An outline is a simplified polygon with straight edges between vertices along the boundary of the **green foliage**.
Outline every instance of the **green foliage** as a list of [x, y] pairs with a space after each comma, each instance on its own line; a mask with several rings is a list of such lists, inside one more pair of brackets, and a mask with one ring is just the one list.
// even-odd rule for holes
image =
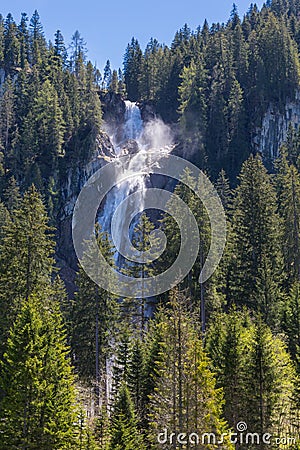
[[38, 291], [45, 289], [50, 283], [53, 270], [53, 264], [54, 242], [52, 241], [51, 230], [48, 225], [48, 218], [42, 201], [40, 196], [33, 186], [25, 194], [20, 204], [19, 209], [13, 210], [12, 219], [7, 225], [3, 227], [3, 238], [1, 244], [0, 275], [1, 335], [0, 342], [2, 346], [8, 330], [11, 325], [16, 313], [20, 308], [22, 303], [22, 299], [26, 299], [32, 294]]
[[129, 391], [125, 384], [121, 384], [117, 398], [114, 404], [111, 422], [111, 437], [109, 446], [109, 450], [134, 450], [137, 448], [145, 450], [145, 447], [141, 433], [137, 430], [137, 424], [132, 402], [130, 396]]
[[55, 449], [71, 449], [75, 443], [75, 399], [74, 380], [67, 356], [69, 351], [65, 343], [66, 339], [59, 310], [58, 304], [50, 300], [46, 293], [42, 296], [33, 295], [27, 298], [10, 331], [5, 353], [1, 362], [1, 384], [2, 398], [0, 404], [1, 424], [1, 439], [0, 448], [5, 449], [10, 448]]
[[[196, 433], [200, 436], [205, 433], [215, 432], [218, 436], [226, 432], [226, 424], [222, 417], [223, 394], [221, 390], [217, 388], [214, 376], [210, 369], [210, 362], [203, 348], [203, 344], [197, 335], [193, 322], [186, 309], [186, 300], [182, 294], [172, 293], [170, 302], [171, 309], [163, 311], [156, 326], [160, 329], [161, 336], [160, 361], [157, 361], [157, 373], [154, 392], [151, 396], [149, 417], [150, 421], [150, 439], [154, 448], [159, 448], [157, 444], [157, 435], [166, 429], [182, 432], [187, 434]], [[203, 443], [202, 448], [210, 448], [209, 444]], [[226, 448], [231, 448], [230, 442], [226, 440]], [[170, 444], [166, 443], [166, 448], [175, 448]]]
[[280, 233], [278, 225], [280, 221], [277, 210], [275, 191], [271, 183], [270, 177], [267, 173], [259, 156], [251, 156], [244, 164], [239, 178], [240, 183], [236, 190], [233, 215], [231, 241], [232, 239], [231, 260], [229, 264], [228, 287], [228, 303], [244, 304], [262, 313], [265, 320], [270, 324], [275, 325], [278, 320], [280, 309], [280, 284], [282, 280], [283, 267], [280, 243]]
[[[49, 178], [54, 177], [55, 183], [61, 185], [65, 170], [70, 164], [84, 163], [90, 158], [96, 148], [102, 117], [95, 70], [91, 63], [85, 63], [86, 50], [84, 42], [78, 31], [73, 35], [69, 58], [63, 37], [59, 29], [55, 34], [54, 44], [46, 43], [38, 12], [35, 11], [28, 26], [27, 14], [22, 14], [20, 25], [18, 27], [10, 13], [5, 21], [1, 18], [0, 25], [0, 59], [1, 77], [5, 77], [0, 102], [0, 142], [1, 159], [0, 174], [0, 193], [5, 183], [5, 174], [14, 175], [23, 192], [34, 182], [36, 186], [45, 196], [49, 197]], [[54, 203], [53, 216], [58, 212]]]
[[287, 154], [285, 148], [281, 148], [281, 158], [276, 162], [277, 169], [276, 182], [279, 207], [279, 212], [282, 218], [283, 225], [282, 236], [282, 245], [285, 265], [285, 269], [287, 276], [287, 283], [288, 287], [292, 286], [294, 282], [300, 280], [300, 249], [299, 245], [300, 209], [300, 184], [299, 173], [294, 165], [289, 164]]
[[234, 309], [228, 313], [217, 316], [211, 321], [207, 337], [207, 349], [217, 370], [217, 382], [224, 390], [225, 405], [224, 412], [230, 426], [234, 428], [238, 422], [242, 420], [247, 423], [248, 429], [259, 434], [270, 433], [276, 436], [284, 436], [292, 430], [298, 419], [295, 421], [293, 409], [296, 405], [296, 398], [293, 398], [296, 379], [294, 367], [285, 345], [280, 337], [273, 335], [271, 331], [259, 316], [255, 321], [251, 320], [249, 313], [245, 311], [240, 312]]
[[[78, 290], [71, 308], [70, 314], [71, 338], [71, 346], [75, 360], [75, 364], [81, 379], [89, 382], [96, 380], [102, 386], [105, 379], [106, 365], [106, 361], [111, 352], [112, 339], [118, 316], [118, 307], [115, 298], [108, 292], [96, 285], [88, 276], [83, 269], [80, 269], [77, 280]], [[111, 244], [106, 234], [98, 230], [97, 241], [102, 253], [109, 263], [113, 264], [113, 256]], [[100, 270], [102, 269], [94, 266], [94, 270]]]

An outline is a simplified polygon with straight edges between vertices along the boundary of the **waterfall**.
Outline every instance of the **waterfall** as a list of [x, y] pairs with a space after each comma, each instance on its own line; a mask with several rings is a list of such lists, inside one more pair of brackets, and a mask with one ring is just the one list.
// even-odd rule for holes
[[[169, 152], [173, 147], [172, 134], [168, 126], [163, 123], [161, 119], [154, 119], [145, 124], [142, 119], [140, 110], [137, 104], [127, 100], [125, 103], [126, 110], [121, 139], [119, 138], [119, 143], [115, 144], [115, 153], [117, 158], [129, 153], [133, 155], [130, 164], [130, 169], [138, 174], [125, 182], [118, 183], [117, 173], [115, 187], [108, 193], [104, 207], [100, 215], [99, 220], [102, 230], [110, 233], [110, 229], [112, 217], [118, 205], [132, 193], [138, 191], [144, 192], [147, 175], [139, 173], [144, 169], [145, 159], [145, 153], [149, 150], [160, 150], [161, 153]], [[123, 223], [119, 221], [116, 225], [118, 232], [116, 245], [121, 248], [121, 243], [128, 231], [123, 229]], [[144, 208], [143, 200], [137, 205], [134, 205], [137, 212], [142, 212]], [[133, 221], [130, 230], [131, 239], [136, 222]], [[110, 140], [116, 143], [116, 136], [112, 135]], [[118, 253], [116, 259], [117, 264], [121, 265]], [[143, 199], [143, 195], [139, 197]]]
[[[142, 189], [144, 185], [144, 179], [138, 176], [138, 177], [132, 179], [127, 182], [120, 185], [117, 183], [107, 196], [104, 208], [99, 220], [103, 230], [104, 231], [110, 232], [111, 219], [114, 212], [119, 204], [132, 192], [138, 189]], [[125, 113], [125, 118], [121, 142], [117, 145], [115, 145], [115, 152], [118, 157], [123, 155], [126, 148], [126, 143], [130, 140], [136, 142], [138, 151], [141, 151], [141, 144], [139, 142], [143, 128], [143, 123], [140, 110], [136, 104], [129, 101], [125, 101], [126, 108]], [[112, 142], [115, 142], [115, 136], [111, 136]], [[119, 229], [121, 230], [123, 224], [119, 224]], [[137, 154], [132, 158], [136, 158]]]
[[143, 126], [143, 123], [140, 110], [136, 103], [131, 102], [127, 100], [125, 102], [126, 109], [125, 112], [125, 119], [123, 137], [125, 141], [127, 139], [138, 140], [141, 134]]

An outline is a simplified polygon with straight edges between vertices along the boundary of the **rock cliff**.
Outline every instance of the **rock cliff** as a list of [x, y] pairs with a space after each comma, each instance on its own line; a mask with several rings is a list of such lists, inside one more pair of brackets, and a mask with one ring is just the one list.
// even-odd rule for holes
[[290, 123], [293, 127], [298, 128], [300, 121], [300, 93], [299, 90], [296, 94], [295, 99], [287, 102], [281, 110], [277, 107], [273, 105], [269, 105], [267, 111], [262, 119], [261, 127], [256, 128], [252, 142], [253, 149], [260, 152], [267, 163], [270, 165], [272, 161], [278, 157], [280, 146], [285, 140], [287, 136], [287, 133]]

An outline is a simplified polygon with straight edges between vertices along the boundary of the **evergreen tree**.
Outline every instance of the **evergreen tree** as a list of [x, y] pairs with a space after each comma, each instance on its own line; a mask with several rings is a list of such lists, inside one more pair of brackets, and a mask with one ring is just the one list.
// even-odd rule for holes
[[145, 415], [144, 395], [145, 385], [145, 354], [144, 347], [140, 339], [136, 338], [131, 345], [131, 347], [127, 383], [131, 396], [134, 406], [137, 418], [140, 422]]
[[11, 223], [7, 226], [3, 228], [4, 236], [1, 245], [0, 272], [0, 299], [1, 321], [1, 335], [0, 340], [2, 353], [5, 340], [9, 329], [15, 317], [16, 312], [20, 309], [23, 299], [28, 299], [31, 294], [44, 289], [49, 285], [53, 268], [53, 258], [52, 258], [54, 247], [48, 224], [48, 220], [45, 209], [40, 196], [33, 186], [28, 192], [26, 192], [18, 210], [14, 210]]
[[124, 300], [123, 307], [124, 313], [130, 316], [130, 320], [135, 324], [143, 336], [146, 324], [146, 313], [147, 299], [149, 296], [145, 287], [144, 280], [145, 279], [155, 276], [157, 268], [156, 263], [156, 250], [159, 246], [159, 239], [150, 234], [155, 230], [155, 226], [148, 217], [146, 213], [143, 213], [140, 217], [133, 231], [134, 231], [132, 242], [133, 245], [132, 249], [133, 254], [136, 250], [139, 252], [150, 252], [149, 256], [143, 256], [143, 262], [140, 263], [136, 262], [128, 262], [122, 270], [129, 276], [142, 279], [137, 291], [141, 297], [137, 299], [127, 298]]
[[124, 58], [124, 75], [126, 87], [128, 98], [132, 101], [136, 101], [139, 99], [140, 95], [139, 77], [141, 72], [143, 55], [139, 44], [136, 39], [132, 38], [131, 42], [127, 47]]
[[126, 91], [126, 87], [123, 74], [120, 68], [118, 71], [118, 94], [125, 95]]
[[282, 154], [280, 159], [277, 163], [277, 168], [278, 172], [277, 177], [277, 188], [279, 204], [279, 211], [283, 221], [283, 252], [285, 264], [285, 268], [287, 275], [287, 283], [289, 288], [296, 281], [300, 280], [300, 237], [299, 233], [300, 221], [300, 183], [299, 174], [296, 168], [288, 163], [287, 156], [284, 149], [282, 149]]
[[251, 156], [243, 165], [240, 177], [240, 184], [237, 188], [232, 222], [232, 239], [234, 256], [229, 264], [228, 297], [228, 303], [244, 304], [262, 313], [266, 320], [273, 325], [277, 322], [280, 309], [280, 284], [282, 273], [282, 262], [278, 224], [280, 220], [278, 215], [274, 188], [259, 156]]
[[55, 34], [55, 38], [54, 47], [55, 55], [61, 57], [62, 60], [64, 64], [66, 63], [67, 59], [67, 53], [65, 45], [63, 36], [60, 30], [57, 30]]
[[293, 383], [295, 379], [294, 369], [284, 345], [280, 339], [273, 336], [272, 333], [260, 318], [257, 321], [253, 338], [253, 345], [250, 354], [250, 359], [248, 367], [248, 379], [245, 385], [247, 390], [248, 404], [248, 417], [246, 421], [250, 428], [261, 434], [269, 432], [275, 435], [280, 436], [286, 432], [286, 425], [292, 419], [291, 402], [293, 391]]
[[1, 99], [0, 104], [0, 116], [1, 120], [0, 131], [0, 135], [1, 149], [3, 152], [5, 160], [5, 165], [7, 164], [6, 160], [11, 156], [11, 145], [13, 137], [13, 127], [15, 123], [15, 98], [12, 81], [11, 81], [10, 77], [7, 77], [4, 87], [4, 93]]
[[112, 73], [110, 65], [110, 61], [108, 59], [104, 68], [103, 77], [103, 89], [107, 89], [111, 86], [112, 78]]
[[6, 74], [10, 74], [12, 70], [17, 68], [19, 63], [19, 51], [18, 30], [16, 24], [11, 14], [9, 13], [4, 23], [4, 56], [3, 63]]
[[215, 185], [216, 189], [221, 200], [223, 206], [226, 211], [232, 206], [232, 190], [231, 192], [229, 181], [223, 168], [220, 172]]
[[204, 64], [203, 60], [197, 61], [197, 65], [192, 59], [192, 61], [189, 67], [184, 67], [181, 77], [182, 82], [179, 88], [180, 104], [179, 110], [181, 115], [180, 120], [186, 148], [190, 150], [197, 149], [197, 158], [201, 167], [204, 167], [206, 162], [206, 156], [204, 152], [204, 143], [206, 132], [207, 119], [206, 116], [207, 108], [205, 94], [207, 79], [206, 81], [207, 74], [204, 68]]
[[[162, 337], [161, 360], [158, 364], [158, 375], [156, 379], [156, 388], [151, 400], [150, 409], [151, 430], [150, 434], [156, 443], [158, 433], [165, 429], [185, 433], [188, 437], [192, 432], [201, 437], [204, 433], [216, 432], [221, 434], [226, 432], [226, 423], [221, 417], [223, 400], [221, 391], [216, 388], [216, 381], [210, 369], [210, 363], [203, 349], [201, 341], [198, 337], [192, 321], [185, 309], [185, 300], [182, 294], [174, 294], [171, 298], [171, 311], [164, 311], [164, 317], [160, 316], [161, 322], [156, 325], [161, 328]], [[172, 443], [165, 442], [166, 448], [177, 448], [176, 441]], [[210, 448], [210, 444], [206, 442], [199, 442], [202, 448]], [[232, 448], [225, 438], [227, 448]]]
[[247, 369], [249, 362], [249, 349], [252, 345], [253, 327], [246, 312], [239, 312], [235, 309], [231, 309], [228, 314], [219, 314], [212, 317], [206, 338], [206, 348], [213, 362], [213, 366], [216, 371], [218, 386], [223, 387], [225, 404], [224, 409], [224, 415], [230, 427], [234, 428], [239, 421], [243, 421], [248, 411], [249, 404], [245, 392], [245, 385], [247, 377]]
[[30, 34], [31, 52], [31, 61], [33, 65], [37, 64], [38, 65], [42, 64], [46, 51], [46, 41], [45, 41], [43, 29], [38, 12], [36, 9], [30, 21], [29, 30]]
[[110, 86], [109, 85], [110, 90], [114, 93], [118, 93], [118, 87], [119, 89], [118, 80], [118, 74], [116, 70], [113, 70], [111, 79]]
[[134, 450], [138, 448], [142, 450], [146, 448], [144, 444], [142, 435], [139, 432], [137, 428], [137, 424], [133, 406], [128, 389], [125, 384], [122, 384], [119, 390], [118, 396], [114, 404], [111, 422], [111, 437], [109, 446], [109, 450]]
[[288, 339], [288, 348], [291, 355], [293, 359], [297, 362], [298, 369], [299, 371], [299, 364], [298, 355], [300, 347], [300, 297], [299, 284], [297, 281], [293, 286], [290, 293], [287, 298], [284, 307], [283, 315], [282, 320], [282, 327], [286, 334]]
[[85, 41], [77, 29], [72, 37], [70, 48], [71, 49], [70, 62], [71, 69], [77, 76], [78, 74], [78, 62], [81, 58], [84, 62], [85, 61], [87, 52]]
[[1, 388], [3, 395], [0, 403], [1, 419], [0, 427], [1, 431], [0, 449], [12, 448], [51, 449], [63, 449], [72, 448], [75, 443], [75, 403], [74, 378], [67, 358], [68, 350], [58, 305], [51, 301], [47, 303], [46, 293], [41, 296], [35, 295], [28, 297], [24, 303], [9, 334], [5, 353], [1, 362]]
[[[102, 289], [90, 279], [83, 269], [80, 269], [77, 280], [78, 288], [71, 311], [71, 346], [75, 361], [75, 365], [82, 380], [96, 386], [96, 392], [97, 402], [107, 403], [107, 378], [106, 380], [107, 361], [112, 351], [111, 346], [117, 318], [117, 304], [115, 298], [108, 292]], [[106, 234], [102, 233], [98, 229], [97, 241], [102, 253], [108, 262], [112, 263], [113, 254], [111, 245]], [[94, 270], [100, 270], [102, 269], [94, 266]]]
[[29, 34], [28, 28], [27, 26], [28, 18], [26, 14], [22, 13], [21, 17], [21, 21], [19, 27], [20, 52], [20, 65], [23, 70], [27, 65], [28, 65], [30, 56]]

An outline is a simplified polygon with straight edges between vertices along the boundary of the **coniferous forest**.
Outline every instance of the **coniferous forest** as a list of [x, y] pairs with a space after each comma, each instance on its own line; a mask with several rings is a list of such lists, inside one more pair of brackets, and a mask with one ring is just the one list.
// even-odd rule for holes
[[[54, 450], [255, 449], [300, 448], [300, 128], [287, 112], [288, 105], [300, 102], [300, 0], [268, 0], [260, 10], [253, 3], [243, 18], [234, 6], [226, 23], [201, 24], [195, 31], [185, 25], [176, 32], [170, 47], [152, 38], [143, 50], [135, 37], [126, 47], [122, 68], [112, 68], [109, 60], [104, 68], [97, 68], [88, 60], [85, 40], [77, 30], [68, 44], [59, 29], [50, 43], [46, 40], [39, 14], [0, 17], [0, 450]], [[173, 289], [150, 300], [144, 291], [139, 299], [117, 297], [94, 283], [74, 259], [74, 251], [66, 241], [72, 230], [62, 224], [96, 160], [103, 162], [113, 147], [107, 134], [108, 124], [116, 126], [124, 119], [124, 100], [133, 102], [165, 123], [174, 134], [175, 153], [194, 163], [211, 179], [221, 199], [227, 219], [227, 244], [219, 267], [203, 285], [198, 280], [210, 247], [211, 225], [204, 205], [186, 185], [196, 186], [199, 181], [186, 169], [173, 191], [189, 206], [199, 227], [200, 251], [192, 271]], [[164, 230], [169, 244], [157, 263], [123, 264], [122, 271], [131, 276], [152, 276], [169, 267], [178, 255], [181, 233], [170, 214], [154, 215], [145, 211], [140, 215], [133, 232], [133, 246], [144, 251], [151, 246], [150, 234], [156, 227]], [[285, 117], [288, 129], [279, 143], [275, 135], [272, 149], [267, 154], [255, 138], [269, 112]], [[95, 235], [100, 249], [111, 266], [116, 266], [115, 250], [110, 234], [95, 223]]]

